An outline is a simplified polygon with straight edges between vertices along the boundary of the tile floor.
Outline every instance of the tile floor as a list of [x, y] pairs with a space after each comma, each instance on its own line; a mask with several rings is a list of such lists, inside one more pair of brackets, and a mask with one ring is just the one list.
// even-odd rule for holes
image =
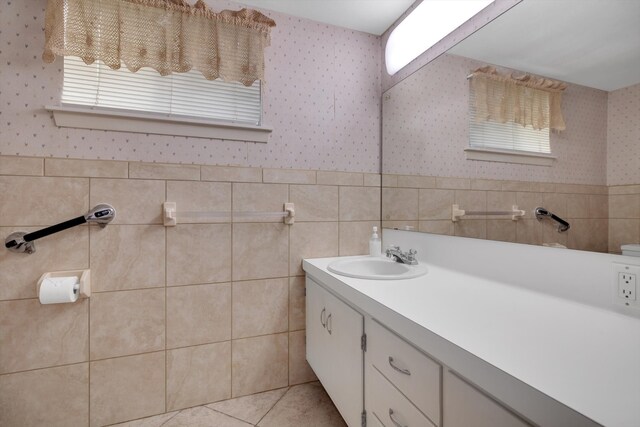
[[265, 427], [345, 427], [346, 425], [337, 410], [319, 382], [313, 382], [214, 403], [114, 425], [120, 427], [246, 427], [252, 426]]

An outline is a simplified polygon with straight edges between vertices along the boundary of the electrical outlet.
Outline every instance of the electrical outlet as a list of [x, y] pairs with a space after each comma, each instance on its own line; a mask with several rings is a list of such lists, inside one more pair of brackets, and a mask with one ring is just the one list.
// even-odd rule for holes
[[640, 309], [640, 300], [637, 295], [638, 289], [638, 281], [640, 277], [640, 266], [614, 263], [614, 303], [625, 306]]
[[618, 297], [633, 301], [637, 300], [636, 299], [636, 280], [637, 278], [635, 274], [627, 273], [618, 273]]

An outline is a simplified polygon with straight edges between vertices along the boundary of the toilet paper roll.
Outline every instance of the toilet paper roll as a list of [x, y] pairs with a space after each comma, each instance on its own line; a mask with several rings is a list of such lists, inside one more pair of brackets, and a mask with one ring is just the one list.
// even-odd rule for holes
[[79, 294], [79, 285], [77, 277], [56, 277], [52, 278], [45, 278], [42, 283], [39, 292], [39, 299], [41, 304], [45, 304], [68, 303], [77, 301]]

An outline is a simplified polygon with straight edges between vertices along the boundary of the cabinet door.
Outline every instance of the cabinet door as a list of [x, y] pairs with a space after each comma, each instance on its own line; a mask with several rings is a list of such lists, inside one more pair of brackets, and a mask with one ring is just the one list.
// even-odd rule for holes
[[444, 377], [444, 394], [443, 398], [444, 420], [444, 427], [530, 427], [530, 425], [484, 394], [451, 372], [447, 371]]
[[361, 426], [361, 415], [363, 408], [363, 353], [361, 347], [361, 337], [363, 333], [363, 316], [331, 294], [308, 277], [306, 282], [307, 330], [307, 360], [349, 427]]
[[328, 352], [329, 344], [329, 335], [326, 330], [326, 324], [327, 310], [323, 290], [315, 283], [307, 279], [306, 287], [306, 358], [309, 364], [320, 380], [320, 375], [326, 375], [330, 368], [330, 361]]

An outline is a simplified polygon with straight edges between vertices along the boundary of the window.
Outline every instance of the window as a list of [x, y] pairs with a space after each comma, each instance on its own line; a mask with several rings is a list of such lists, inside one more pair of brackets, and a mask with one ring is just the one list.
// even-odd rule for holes
[[134, 74], [124, 67], [118, 70], [113, 70], [99, 61], [87, 66], [79, 57], [64, 56], [64, 79], [62, 103], [67, 104], [161, 113], [172, 116], [183, 116], [213, 119], [224, 121], [254, 125], [260, 125], [261, 115], [260, 81], [256, 80], [252, 86], [247, 87], [240, 83], [217, 80], [211, 81], [205, 79], [200, 72], [192, 71], [164, 76], [159, 75], [155, 70], [142, 69]]
[[[467, 155], [467, 159], [476, 160], [531, 164], [545, 166], [550, 166], [555, 158], [551, 156], [550, 139], [550, 132], [549, 128], [537, 130], [530, 125], [525, 126], [509, 121], [505, 123], [487, 120], [481, 121], [476, 121], [476, 108], [475, 95], [471, 85], [469, 100], [469, 148], [465, 150]], [[549, 115], [548, 110], [542, 114]], [[546, 109], [550, 108], [547, 102]]]
[[161, 76], [154, 70], [146, 68], [133, 73], [124, 67], [114, 71], [99, 60], [88, 66], [79, 57], [65, 56], [63, 88], [60, 107], [46, 107], [53, 111], [57, 126], [199, 137], [260, 142], [267, 142], [270, 129], [262, 125], [262, 106], [260, 81], [256, 80], [252, 86], [245, 86], [241, 83], [218, 80], [206, 80], [200, 72], [193, 70], [186, 73], [175, 73], [168, 76]]

